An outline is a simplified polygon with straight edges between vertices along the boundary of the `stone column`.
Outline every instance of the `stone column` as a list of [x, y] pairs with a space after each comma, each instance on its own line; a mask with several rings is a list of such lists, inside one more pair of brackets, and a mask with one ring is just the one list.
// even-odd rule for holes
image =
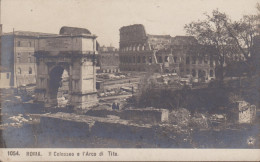
[[72, 86], [70, 104], [75, 108], [86, 109], [95, 106], [98, 102], [97, 97], [96, 84], [95, 86], [96, 81], [95, 74], [95, 64], [94, 66], [92, 60], [85, 58], [80, 58], [75, 62], [73, 67], [72, 70]]
[[47, 66], [42, 59], [38, 58], [37, 59], [37, 74], [36, 81], [35, 98], [36, 96], [35, 101], [38, 102], [45, 102], [46, 100], [47, 93], [48, 87], [48, 68]]

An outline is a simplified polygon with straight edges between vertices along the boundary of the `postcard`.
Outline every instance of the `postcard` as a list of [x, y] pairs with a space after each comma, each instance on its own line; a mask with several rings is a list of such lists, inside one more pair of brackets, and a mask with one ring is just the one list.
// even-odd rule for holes
[[6, 161], [260, 161], [260, 4], [259, 0], [246, 0], [0, 0], [0, 48], [1, 53], [0, 70], [0, 161]]

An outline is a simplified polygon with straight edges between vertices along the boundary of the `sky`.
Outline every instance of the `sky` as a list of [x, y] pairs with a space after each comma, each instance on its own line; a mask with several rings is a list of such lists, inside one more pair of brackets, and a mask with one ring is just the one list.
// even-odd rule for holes
[[52, 33], [58, 34], [61, 27], [64, 26], [80, 27], [89, 29], [94, 34], [98, 36], [98, 42], [102, 45], [119, 47], [119, 31], [120, 27], [135, 24], [144, 24], [147, 34], [168, 34], [172, 36], [181, 35], [185, 35], [184, 25], [196, 20], [205, 18], [204, 13], [211, 13], [213, 10], [218, 8], [221, 12], [224, 12], [234, 20], [238, 20], [244, 15], [257, 13], [256, 5], [260, 0], [2, 0], [1, 7], [1, 22], [3, 25], [3, 33], [10, 32], [14, 30], [31, 31], [37, 32]]

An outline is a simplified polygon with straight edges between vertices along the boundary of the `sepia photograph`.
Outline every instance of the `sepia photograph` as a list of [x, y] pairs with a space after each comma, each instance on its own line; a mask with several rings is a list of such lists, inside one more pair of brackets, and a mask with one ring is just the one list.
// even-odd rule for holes
[[245, 150], [244, 161], [248, 155], [256, 161], [260, 160], [260, 155], [251, 157], [250, 151], [260, 154], [260, 1], [256, 0], [0, 0], [0, 149], [2, 161], [89, 160], [133, 160], [130, 154], [134, 153], [137, 160], [173, 160], [173, 155], [180, 151], [179, 160], [186, 151], [199, 151], [196, 156], [210, 156], [208, 150], [236, 150], [236, 156], [242, 160], [238, 150]]

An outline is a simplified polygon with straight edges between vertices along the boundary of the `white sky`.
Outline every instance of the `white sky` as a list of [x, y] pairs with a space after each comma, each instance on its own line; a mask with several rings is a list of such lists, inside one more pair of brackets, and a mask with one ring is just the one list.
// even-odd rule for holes
[[94, 34], [98, 36], [98, 40], [101, 45], [112, 45], [118, 48], [119, 38], [119, 28], [123, 26], [134, 24], [142, 24], [145, 26], [147, 34], [170, 34], [171, 36], [180, 35], [185, 35], [184, 25], [194, 20], [203, 19], [203, 13], [210, 13], [212, 10], [217, 8], [226, 13], [233, 19], [240, 19], [245, 14], [256, 14], [256, 3], [260, 1], [260, 0], [2, 0], [2, 13], [1, 18], [3, 26], [3, 32], [10, 32], [14, 29], [19, 30], [40, 32], [53, 33], [59, 33], [59, 29], [63, 26], [81, 27], [89, 29]]

